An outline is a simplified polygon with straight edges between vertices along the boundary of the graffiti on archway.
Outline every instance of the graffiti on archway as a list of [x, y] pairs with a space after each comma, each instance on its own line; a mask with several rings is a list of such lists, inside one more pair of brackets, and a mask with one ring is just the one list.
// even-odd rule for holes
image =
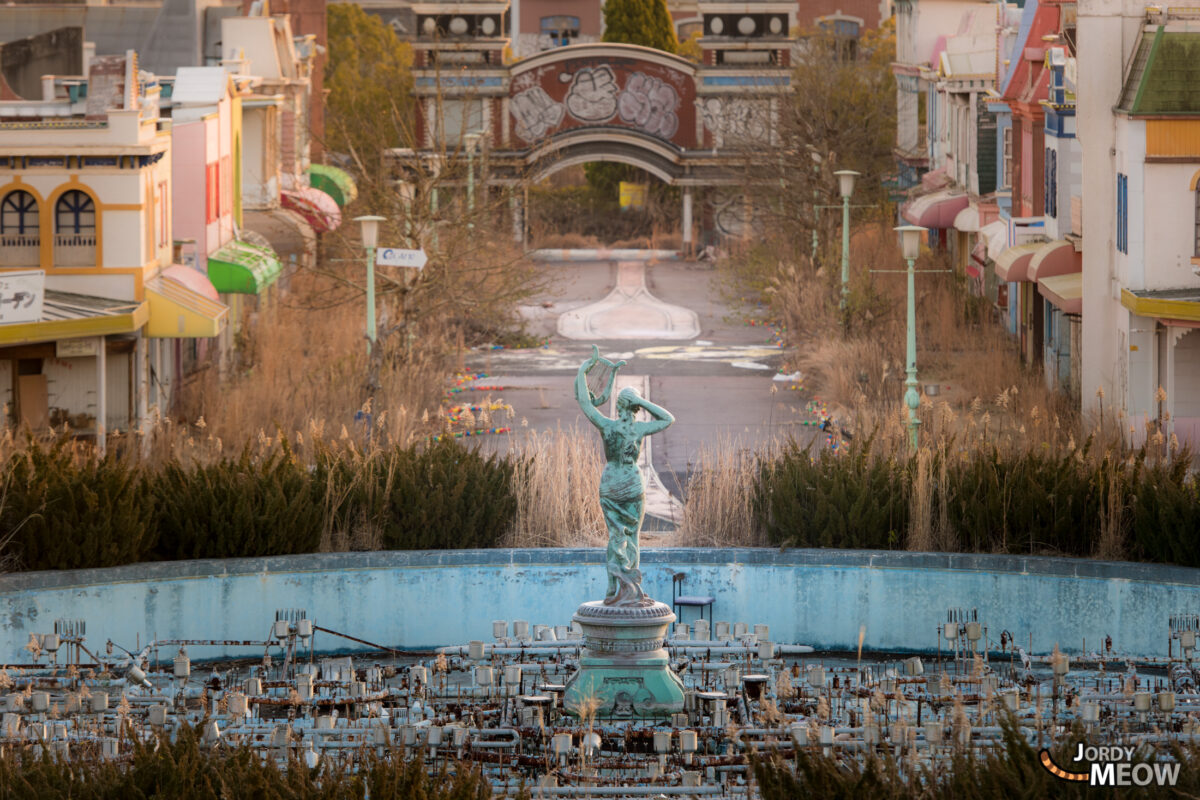
[[695, 87], [693, 77], [682, 70], [648, 60], [621, 58], [578, 57], [545, 64], [515, 76], [512, 81], [509, 108], [517, 137], [530, 144], [558, 133], [589, 126], [614, 126], [630, 128], [685, 148], [695, 147]]
[[716, 229], [722, 236], [741, 237], [762, 234], [761, 221], [755, 217], [752, 205], [745, 194], [739, 191], [719, 190], [714, 193], [712, 198], [713, 214]]

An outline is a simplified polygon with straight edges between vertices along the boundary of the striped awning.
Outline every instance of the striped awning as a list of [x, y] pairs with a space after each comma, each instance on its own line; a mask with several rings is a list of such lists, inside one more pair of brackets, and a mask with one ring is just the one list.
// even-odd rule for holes
[[1067, 274], [1042, 278], [1038, 282], [1038, 292], [1064, 313], [1073, 314], [1082, 314], [1082, 272], [1076, 272]]
[[970, 204], [968, 195], [958, 190], [943, 190], [917, 197], [905, 204], [902, 210], [902, 217], [912, 224], [927, 228], [946, 229], [953, 227], [957, 215]]
[[215, 289], [220, 293], [258, 294], [276, 280], [283, 268], [273, 251], [239, 240], [233, 240], [208, 257], [208, 277]]
[[336, 167], [322, 164], [312, 164], [308, 171], [310, 185], [324, 192], [334, 199], [338, 206], [343, 208], [357, 197], [357, 189], [355, 181], [347, 172]]
[[281, 191], [281, 202], [283, 207], [299, 213], [317, 233], [329, 232], [338, 228], [342, 221], [340, 208], [332, 197], [319, 189], [310, 186]]
[[953, 227], [962, 232], [974, 233], [979, 231], [980, 227], [980, 221], [978, 208], [969, 205], [960, 211], [955, 217], [953, 223]]
[[1039, 281], [1040, 279], [1082, 271], [1082, 254], [1076, 251], [1074, 246], [1071, 242], [1064, 240], [1057, 240], [1042, 245], [1034, 255], [1030, 261], [1027, 272], [1029, 281]]
[[1012, 282], [1020, 282], [1030, 280], [1027, 273], [1029, 264], [1033, 257], [1040, 249], [1043, 243], [1033, 243], [1014, 246], [1006, 249], [995, 260], [996, 274], [1001, 281]]
[[161, 276], [145, 283], [146, 294], [150, 309], [150, 314], [145, 331], [146, 336], [152, 338], [211, 338], [219, 335], [228, 316], [229, 307], [171, 277]]

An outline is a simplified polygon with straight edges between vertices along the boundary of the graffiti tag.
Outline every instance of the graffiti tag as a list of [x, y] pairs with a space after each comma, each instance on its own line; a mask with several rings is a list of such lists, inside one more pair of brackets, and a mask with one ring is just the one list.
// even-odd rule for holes
[[678, 128], [679, 120], [676, 112], [680, 103], [679, 96], [675, 89], [657, 78], [640, 72], [631, 74], [618, 98], [618, 109], [621, 120], [650, 134], [669, 140]]
[[556, 127], [562, 122], [565, 112], [562, 104], [554, 101], [540, 86], [535, 86], [513, 96], [510, 106], [511, 112], [516, 121], [515, 133], [522, 139], [531, 142], [545, 137], [550, 130]]
[[584, 68], [575, 73], [565, 99], [565, 104], [570, 115], [581, 122], [598, 123], [611, 119], [617, 112], [619, 87], [612, 69], [606, 65], [593, 68]]
[[763, 141], [768, 137], [768, 112], [765, 105], [742, 100], [724, 102], [717, 98], [708, 98], [696, 103], [705, 127], [719, 137], [739, 139], [745, 141]]

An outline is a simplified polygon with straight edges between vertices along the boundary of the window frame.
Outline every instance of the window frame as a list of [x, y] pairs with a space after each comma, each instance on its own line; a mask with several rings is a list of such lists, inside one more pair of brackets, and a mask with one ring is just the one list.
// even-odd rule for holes
[[[22, 189], [12, 189], [0, 199], [0, 235], [8, 233], [20, 236], [31, 235], [40, 232], [39, 209], [39, 204], [37, 199], [33, 194]], [[10, 209], [10, 203], [21, 194], [30, 200], [30, 205], [20, 206], [14, 204]], [[15, 230], [11, 232], [5, 222], [12, 215], [16, 215]], [[33, 222], [27, 222], [30, 217]]]
[[[95, 233], [97, 228], [96, 210], [93, 198], [83, 191], [76, 189], [65, 191], [55, 202], [55, 234], [81, 236]], [[63, 221], [64, 213], [73, 216], [70, 226], [70, 230], [64, 230]], [[67, 204], [71, 200], [75, 200], [82, 197], [82, 202], [76, 203], [73, 207]], [[90, 214], [90, 224], [84, 224], [88, 214]]]

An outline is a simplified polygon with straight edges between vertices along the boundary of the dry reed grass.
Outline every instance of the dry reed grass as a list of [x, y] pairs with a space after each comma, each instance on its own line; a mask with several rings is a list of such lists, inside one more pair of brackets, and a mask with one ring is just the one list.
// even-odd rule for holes
[[[240, 449], [247, 440], [280, 432], [291, 437], [317, 426], [328, 426], [333, 436], [339, 436], [342, 426], [358, 435], [365, 433], [364, 423], [355, 421], [356, 411], [371, 414], [374, 434], [382, 440], [406, 446], [428, 430], [427, 419], [438, 411], [446, 362], [438, 347], [415, 342], [409, 353], [407, 343], [382, 340], [377, 389], [367, 388], [368, 365], [362, 303], [342, 303], [316, 311], [311, 303], [330, 289], [328, 279], [320, 275], [302, 273], [294, 279], [292, 293], [244, 328], [237, 366], [222, 377], [215, 367], [206, 368], [189, 378], [177, 396], [177, 418], [195, 425], [203, 419], [202, 435], [220, 440], [228, 451]], [[384, 304], [381, 318], [395, 317], [396, 310]]]
[[770, 459], [770, 452], [752, 451], [743, 447], [738, 440], [723, 439], [715, 444], [701, 448], [696, 463], [692, 465], [685, 489], [683, 516], [680, 526], [668, 538], [669, 546], [688, 547], [763, 546], [767, 544], [766, 534], [754, 506], [755, 489], [758, 478], [760, 459]]
[[517, 499], [517, 511], [512, 528], [504, 544], [511, 547], [601, 547], [607, 544], [607, 532], [598, 501], [600, 479], [604, 464], [602, 452], [591, 436], [584, 436], [576, 429], [539, 432], [528, 430], [510, 451], [518, 466], [513, 475], [513, 489]]

